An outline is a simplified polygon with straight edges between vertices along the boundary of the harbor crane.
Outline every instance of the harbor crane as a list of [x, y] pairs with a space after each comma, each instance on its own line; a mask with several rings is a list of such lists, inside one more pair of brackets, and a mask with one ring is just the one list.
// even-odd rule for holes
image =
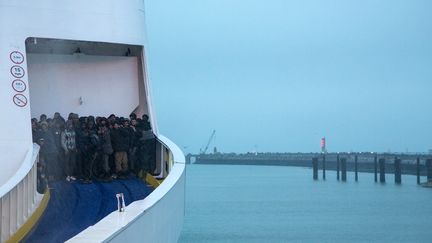
[[200, 154], [205, 154], [207, 151], [210, 144], [214, 138], [215, 136], [216, 130], [213, 130], [213, 131], [204, 149], [205, 150], [200, 149]]

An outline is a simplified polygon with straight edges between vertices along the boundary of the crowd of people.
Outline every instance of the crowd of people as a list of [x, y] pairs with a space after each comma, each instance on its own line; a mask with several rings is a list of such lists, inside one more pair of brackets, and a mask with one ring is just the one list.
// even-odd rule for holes
[[87, 183], [95, 179], [108, 180], [114, 178], [127, 176], [144, 172], [154, 173], [156, 165], [156, 140], [148, 116], [144, 115], [139, 119], [135, 113], [130, 114], [129, 118], [119, 117], [113, 114], [107, 118], [103, 117], [85, 116], [80, 117], [76, 113], [70, 113], [66, 121], [57, 111], [51, 119], [43, 113], [39, 119], [33, 118], [31, 122], [32, 126], [33, 142], [40, 145], [38, 170], [40, 180], [49, 181], [61, 180], [65, 179], [69, 181], [79, 179]]

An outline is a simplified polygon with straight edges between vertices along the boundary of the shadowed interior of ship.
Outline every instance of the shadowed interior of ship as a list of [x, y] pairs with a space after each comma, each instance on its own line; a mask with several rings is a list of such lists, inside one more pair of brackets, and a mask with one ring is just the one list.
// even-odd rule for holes
[[128, 179], [120, 179], [107, 182], [96, 182], [88, 184], [84, 184], [79, 182], [72, 182], [60, 181], [50, 184], [51, 197], [47, 208], [44, 214], [35, 227], [23, 242], [63, 242], [71, 238], [88, 227], [94, 224], [112, 212], [118, 209], [116, 193], [124, 193], [125, 204], [128, 205], [134, 201], [143, 199], [150, 194], [153, 189], [139, 178], [130, 178]]

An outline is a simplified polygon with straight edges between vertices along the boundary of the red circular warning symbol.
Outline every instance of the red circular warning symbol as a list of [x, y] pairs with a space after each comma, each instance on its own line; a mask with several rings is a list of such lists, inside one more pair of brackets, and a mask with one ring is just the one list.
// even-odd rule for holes
[[26, 90], [26, 86], [25, 82], [19, 79], [17, 79], [12, 82], [12, 87], [16, 92], [20, 92], [20, 93], [25, 91]]
[[10, 59], [13, 63], [18, 64], [22, 64], [24, 61], [24, 55], [18, 51], [14, 51], [10, 53]]
[[15, 96], [14, 94], [13, 100], [14, 104], [20, 107], [23, 107], [27, 105], [27, 100], [26, 96], [25, 96], [21, 94], [16, 94]]
[[16, 78], [20, 78], [24, 77], [25, 73], [24, 67], [23, 69], [21, 66], [15, 65], [16, 66], [12, 66], [10, 70], [11, 74]]

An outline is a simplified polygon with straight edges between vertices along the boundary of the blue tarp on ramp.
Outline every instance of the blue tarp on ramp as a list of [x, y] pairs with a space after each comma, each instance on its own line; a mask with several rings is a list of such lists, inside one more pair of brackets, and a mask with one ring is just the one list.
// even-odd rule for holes
[[23, 242], [42, 242], [46, 243], [53, 242], [63, 242], [71, 238], [88, 227], [94, 224], [113, 211], [117, 210], [117, 202], [116, 193], [124, 193], [126, 206], [134, 201], [143, 199], [151, 193], [151, 188], [138, 178], [131, 178], [133, 179], [116, 180], [109, 182], [96, 182], [88, 184], [83, 184], [79, 182], [70, 182], [62, 181], [51, 183], [51, 198], [46, 210], [36, 226]]

